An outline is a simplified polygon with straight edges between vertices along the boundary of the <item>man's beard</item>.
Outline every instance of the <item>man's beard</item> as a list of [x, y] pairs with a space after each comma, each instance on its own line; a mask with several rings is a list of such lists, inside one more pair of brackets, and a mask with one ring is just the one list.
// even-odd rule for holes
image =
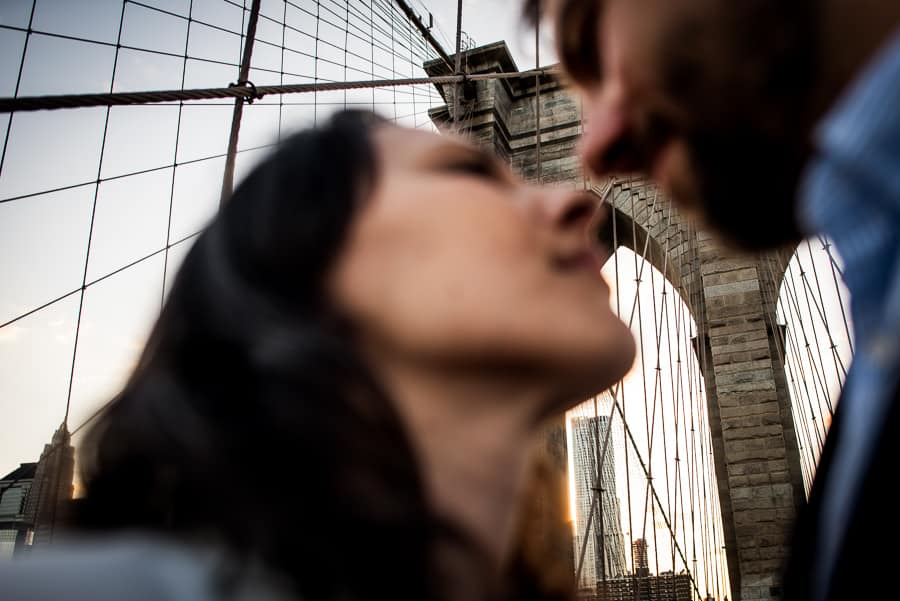
[[803, 168], [810, 153], [810, 132], [815, 117], [810, 113], [810, 100], [815, 76], [817, 35], [815, 0], [772, 0], [751, 3], [729, 2], [718, 17], [704, 22], [686, 21], [671, 32], [695, 33], [694, 39], [674, 35], [666, 41], [671, 50], [666, 65], [667, 85], [675, 101], [692, 117], [681, 133], [687, 144], [696, 194], [695, 204], [705, 213], [705, 220], [728, 241], [747, 250], [762, 250], [801, 240], [802, 236], [796, 214], [796, 195]]
[[705, 221], [729, 243], [746, 250], [759, 251], [799, 242], [803, 236], [797, 219], [796, 202], [798, 183], [808, 152], [804, 145], [791, 144], [783, 140], [770, 139], [751, 131], [718, 131], [692, 136], [690, 143], [692, 167], [697, 179], [698, 204], [704, 215]]

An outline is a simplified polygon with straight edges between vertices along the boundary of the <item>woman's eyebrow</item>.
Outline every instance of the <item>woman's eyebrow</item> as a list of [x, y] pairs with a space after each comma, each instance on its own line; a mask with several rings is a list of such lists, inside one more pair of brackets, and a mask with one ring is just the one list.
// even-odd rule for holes
[[472, 145], [447, 140], [422, 151], [413, 161], [416, 168], [428, 171], [442, 171], [448, 169], [464, 168], [475, 169], [502, 179], [512, 179], [512, 174], [506, 164], [490, 150]]
[[446, 143], [429, 154], [430, 156], [426, 159], [429, 164], [438, 165], [443, 165], [463, 162], [466, 163], [477, 163], [499, 168], [500, 164], [497, 158], [490, 152], [482, 148], [478, 147], [452, 143]]

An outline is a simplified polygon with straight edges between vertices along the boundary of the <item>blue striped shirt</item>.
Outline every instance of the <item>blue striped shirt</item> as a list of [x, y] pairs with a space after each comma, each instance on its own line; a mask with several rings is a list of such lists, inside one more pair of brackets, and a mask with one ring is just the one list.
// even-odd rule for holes
[[822, 499], [822, 510], [818, 526], [820, 544], [815, 570], [817, 599], [826, 598], [829, 582], [864, 473], [898, 383], [900, 367], [900, 33], [882, 49], [818, 128], [815, 139], [816, 154], [803, 179], [799, 208], [801, 221], [809, 234], [820, 233], [830, 236], [845, 262], [843, 276], [851, 295], [851, 312], [855, 331], [857, 351], [841, 399], [842, 436], [837, 442]]

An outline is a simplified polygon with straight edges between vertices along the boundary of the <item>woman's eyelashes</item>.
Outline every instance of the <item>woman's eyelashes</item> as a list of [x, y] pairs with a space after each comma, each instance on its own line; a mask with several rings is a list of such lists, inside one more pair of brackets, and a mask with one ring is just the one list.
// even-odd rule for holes
[[496, 181], [502, 183], [508, 180], [502, 169], [493, 158], [480, 155], [474, 155], [459, 158], [448, 161], [444, 166], [447, 171], [464, 174]]

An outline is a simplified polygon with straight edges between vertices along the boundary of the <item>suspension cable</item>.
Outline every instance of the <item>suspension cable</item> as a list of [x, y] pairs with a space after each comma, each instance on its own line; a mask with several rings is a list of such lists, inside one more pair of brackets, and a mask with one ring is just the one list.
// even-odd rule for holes
[[242, 98], [249, 101], [256, 100], [266, 95], [302, 93], [430, 84], [435, 85], [444, 85], [460, 83], [466, 80], [472, 81], [506, 79], [515, 79], [540, 75], [554, 75], [559, 72], [553, 68], [543, 68], [526, 72], [477, 74], [463, 76], [453, 75], [432, 77], [379, 80], [366, 80], [347, 82], [326, 82], [248, 87], [244, 86], [179, 90], [60, 95], [0, 98], [0, 113], [88, 107], [145, 104], [231, 98]]

